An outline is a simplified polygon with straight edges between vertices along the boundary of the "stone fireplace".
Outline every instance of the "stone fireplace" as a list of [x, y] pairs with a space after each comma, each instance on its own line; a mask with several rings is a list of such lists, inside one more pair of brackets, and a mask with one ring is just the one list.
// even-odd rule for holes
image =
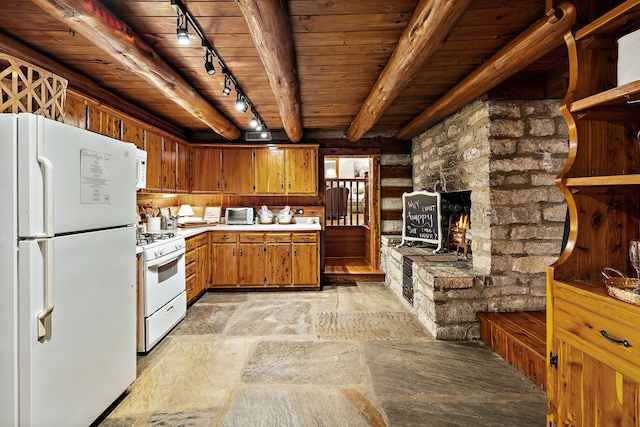
[[[447, 262], [420, 261], [419, 255], [431, 254], [432, 248], [396, 247], [400, 240], [398, 236], [382, 236], [382, 267], [386, 273], [388, 286], [398, 295], [402, 295], [402, 270], [404, 257], [412, 256], [413, 303], [404, 300], [433, 334], [439, 339], [478, 339], [479, 333], [476, 313], [482, 311], [507, 311], [544, 310], [546, 301], [546, 267], [557, 259], [560, 253], [566, 213], [565, 199], [553, 181], [564, 165], [568, 148], [568, 131], [558, 109], [561, 100], [515, 101], [483, 101], [478, 99], [414, 139], [412, 146], [413, 190], [440, 191], [444, 207], [452, 204], [451, 211], [463, 206], [469, 210], [470, 260]], [[449, 224], [449, 218], [443, 212], [443, 229]]]

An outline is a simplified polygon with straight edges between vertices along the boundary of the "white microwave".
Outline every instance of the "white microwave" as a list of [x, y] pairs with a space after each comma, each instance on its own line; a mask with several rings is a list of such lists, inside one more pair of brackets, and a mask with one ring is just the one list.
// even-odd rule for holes
[[147, 152], [141, 149], [137, 149], [136, 154], [136, 189], [141, 189], [146, 188], [147, 161]]
[[233, 225], [249, 225], [254, 223], [254, 212], [253, 208], [226, 208], [226, 214], [225, 212], [226, 220], [226, 224]]

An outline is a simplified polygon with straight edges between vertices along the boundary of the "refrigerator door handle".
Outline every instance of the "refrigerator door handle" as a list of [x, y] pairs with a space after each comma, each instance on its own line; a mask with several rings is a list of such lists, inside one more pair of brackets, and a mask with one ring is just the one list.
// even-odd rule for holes
[[54, 296], [54, 243], [52, 239], [38, 239], [38, 242], [42, 243], [44, 252], [44, 282], [43, 286], [44, 298], [44, 308], [38, 315], [38, 340], [42, 340], [47, 335], [46, 324], [46, 319], [49, 317], [53, 310], [55, 305]]
[[[43, 209], [43, 237], [54, 237], [53, 216], [53, 210], [54, 204], [53, 199], [54, 167], [52, 162], [44, 156], [44, 138], [41, 136], [44, 135], [44, 129], [39, 129], [37, 147], [37, 160], [41, 167], [43, 175], [43, 190], [44, 194]], [[44, 121], [38, 121], [39, 126], [44, 127]]]

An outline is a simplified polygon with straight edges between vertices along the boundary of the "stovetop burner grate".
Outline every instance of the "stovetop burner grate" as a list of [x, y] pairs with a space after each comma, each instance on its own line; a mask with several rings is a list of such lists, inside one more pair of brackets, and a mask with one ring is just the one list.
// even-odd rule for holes
[[177, 235], [173, 232], [148, 232], [142, 233], [137, 234], [136, 239], [136, 245], [144, 245], [156, 242], [157, 241], [169, 239], [174, 237]]

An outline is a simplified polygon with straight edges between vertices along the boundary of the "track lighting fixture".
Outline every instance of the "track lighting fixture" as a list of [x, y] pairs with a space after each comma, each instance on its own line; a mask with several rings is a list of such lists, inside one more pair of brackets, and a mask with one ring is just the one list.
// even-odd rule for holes
[[232, 88], [231, 87], [231, 79], [228, 74], [228, 73], [225, 67], [222, 72], [224, 76], [224, 87], [222, 91], [225, 96], [229, 96], [231, 92]]
[[244, 96], [236, 87], [237, 95], [236, 104], [236, 109], [241, 112], [245, 114], [248, 109], [248, 106]]
[[202, 46], [205, 50], [204, 65], [207, 74], [212, 75], [216, 74], [215, 61], [220, 68], [220, 73], [224, 79], [224, 85], [222, 90], [223, 96], [229, 96], [234, 88], [237, 94], [236, 103], [236, 109], [245, 114], [250, 108], [253, 115], [249, 122], [249, 126], [259, 132], [266, 133], [262, 138], [266, 138], [268, 134], [265, 123], [249, 99], [244, 93], [237, 81], [206, 37], [198, 24], [190, 14], [186, 7], [184, 0], [170, 0], [171, 5], [175, 6], [176, 12], [178, 13], [176, 34], [180, 45], [190, 44], [189, 25], [192, 32], [201, 39]]
[[190, 42], [187, 26], [187, 20], [185, 14], [179, 14], [177, 20], [177, 28], [176, 32], [179, 45], [188, 45]]
[[207, 49], [205, 57], [205, 69], [208, 75], [214, 75], [216, 72], [213, 62], [213, 55], [211, 51]]
[[251, 128], [256, 129], [259, 125], [259, 120], [255, 112], [252, 108], [252, 113], [255, 115], [251, 118], [249, 123]]

